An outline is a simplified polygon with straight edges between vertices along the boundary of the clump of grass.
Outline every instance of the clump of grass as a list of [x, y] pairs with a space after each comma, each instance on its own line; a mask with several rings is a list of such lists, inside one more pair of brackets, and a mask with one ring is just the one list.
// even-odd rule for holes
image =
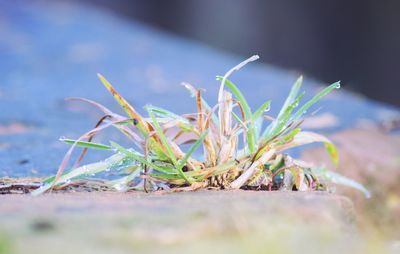
[[[102, 75], [98, 75], [100, 80], [124, 110], [128, 116], [118, 115], [100, 104], [83, 98], [73, 98], [92, 104], [105, 114], [94, 128], [75, 140], [62, 138], [62, 141], [71, 145], [60, 166], [56, 175], [45, 180], [42, 187], [32, 193], [39, 194], [54, 188], [59, 189], [96, 174], [106, 171], [123, 169], [124, 175], [118, 180], [104, 180], [105, 184], [120, 191], [133, 189], [149, 191], [162, 189], [182, 191], [187, 191], [205, 188], [228, 189], [276, 190], [325, 190], [328, 182], [333, 182], [350, 186], [362, 191], [369, 197], [368, 192], [363, 186], [352, 180], [339, 175], [324, 168], [314, 168], [306, 163], [292, 158], [282, 152], [291, 148], [316, 142], [323, 143], [333, 162], [337, 166], [339, 161], [336, 147], [330, 140], [319, 134], [302, 130], [300, 126], [308, 109], [332, 90], [340, 88], [340, 83], [336, 82], [325, 88], [311, 99], [300, 106], [304, 92], [300, 92], [303, 78], [299, 77], [293, 86], [277, 117], [273, 118], [265, 115], [269, 109], [271, 101], [267, 101], [253, 112], [246, 99], [236, 85], [228, 79], [233, 72], [238, 70], [248, 63], [258, 59], [258, 56], [253, 56], [229, 70], [224, 76], [216, 76], [220, 84], [216, 106], [210, 106], [202, 96], [202, 91], [187, 83], [183, 84], [195, 100], [197, 112], [190, 114], [178, 115], [165, 109], [149, 105], [145, 106], [147, 113], [146, 117], [139, 114], [114, 88]], [[108, 144], [101, 144], [92, 142], [93, 137], [99, 132], [108, 127], [115, 127], [131, 140], [135, 147], [126, 148], [112, 141]], [[113, 155], [102, 161], [82, 166], [78, 166], [87, 149], [107, 150], [114, 151]], [[64, 172], [73, 151], [77, 146], [85, 149], [72, 169]], [[193, 155], [199, 148], [203, 149], [203, 158], [198, 158]], [[192, 144], [186, 152], [181, 148], [183, 144]], [[263, 129], [265, 119], [270, 122]]]

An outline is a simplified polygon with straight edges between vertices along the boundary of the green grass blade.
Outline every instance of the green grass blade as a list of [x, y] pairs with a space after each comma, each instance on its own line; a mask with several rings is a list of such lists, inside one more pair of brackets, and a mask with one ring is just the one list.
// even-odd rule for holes
[[296, 81], [292, 87], [289, 94], [284, 103], [278, 115], [274, 121], [268, 126], [262, 135], [264, 138], [264, 140], [266, 140], [274, 135], [274, 133], [280, 132], [279, 131], [281, 127], [277, 126], [279, 125], [286, 125], [287, 122], [293, 109], [293, 108], [290, 107], [295, 105], [295, 101], [299, 102], [299, 98], [298, 94], [302, 84], [303, 78], [301, 75]]
[[[226, 79], [225, 84], [225, 86], [229, 88], [230, 91], [234, 94], [237, 99], [241, 104], [243, 108], [246, 118], [250, 118], [252, 115], [251, 110], [245, 98], [241, 92], [234, 83], [233, 84], [230, 80]], [[216, 80], [220, 81], [224, 78], [221, 76], [217, 76]]]
[[151, 108], [146, 106], [145, 109], [147, 110], [152, 122], [154, 128], [156, 133], [160, 139], [162, 144], [164, 147], [167, 153], [168, 158], [169, 158], [174, 165], [177, 166], [177, 160], [175, 155], [169, 142], [164, 134], [164, 133]]
[[148, 112], [153, 124], [155, 131], [160, 139], [166, 151], [169, 158], [175, 167], [176, 169], [184, 180], [191, 184], [192, 182], [185, 174], [178, 164], [177, 159], [174, 154], [172, 148], [163, 132], [163, 131], [160, 125], [156, 119], [154, 114], [150, 108], [145, 107]]
[[288, 122], [291, 117], [292, 112], [295, 107], [297, 107], [301, 99], [304, 95], [306, 93], [302, 92], [290, 105], [286, 107], [284, 112], [278, 116], [278, 118], [274, 120], [266, 130], [266, 134], [263, 134], [263, 141], [268, 140], [275, 135], [279, 133], [285, 128], [288, 123]]
[[206, 131], [203, 132], [196, 141], [189, 149], [186, 153], [183, 159], [178, 163], [178, 167], [182, 169], [185, 164], [186, 164], [188, 160], [192, 155], [198, 148], [201, 145], [205, 138], [208, 133], [207, 129]]
[[267, 101], [260, 106], [253, 114], [253, 119], [252, 117], [253, 122], [257, 121], [261, 116], [262, 118], [263, 113], [267, 111], [270, 108], [271, 100], [269, 100]]
[[85, 176], [92, 175], [105, 171], [120, 163], [127, 157], [122, 154], [115, 154], [103, 161], [82, 166], [72, 170], [64, 174], [55, 182], [53, 177], [53, 180], [44, 184], [43, 186], [38, 189], [34, 190], [31, 194], [35, 196], [41, 194], [45, 192], [55, 185], [63, 184], [67, 183], [72, 180]]
[[[245, 98], [241, 92], [238, 88], [234, 83], [227, 79], [226, 79], [224, 84], [232, 93], [240, 103], [243, 109], [245, 117], [245, 122], [249, 121], [247, 135], [249, 150], [250, 152], [254, 152], [256, 148], [256, 129], [252, 121], [253, 117], [252, 114], [251, 109]], [[218, 81], [222, 81], [224, 77], [220, 76], [216, 76]]]
[[67, 144], [68, 144], [72, 145], [76, 143], [76, 146], [87, 148], [95, 149], [100, 150], [111, 150], [113, 149], [109, 146], [104, 144], [88, 142], [84, 141], [79, 141], [77, 142], [76, 140], [64, 138], [60, 138], [59, 140]]
[[176, 126], [185, 131], [191, 131], [195, 129], [195, 128], [187, 119], [172, 112], [162, 108], [153, 106], [151, 105], [146, 105], [147, 109], [152, 111], [155, 115], [166, 118], [166, 120], [175, 120], [179, 122], [177, 123], [179, 124]]
[[188, 122], [188, 120], [168, 110], [158, 107], [151, 105], [146, 105], [147, 109], [151, 110], [153, 113], [162, 117], [165, 117], [173, 119], [180, 119], [180, 120]]
[[141, 163], [148, 166], [149, 167], [156, 170], [167, 174], [172, 172], [172, 167], [170, 170], [166, 170], [166, 168], [165, 167], [161, 167], [145, 159], [144, 156], [143, 156], [125, 148], [116, 143], [112, 141], [110, 142], [111, 146], [116, 149], [117, 149], [117, 151], [123, 154], [132, 159]]
[[236, 113], [232, 111], [232, 115], [238, 123], [243, 124], [241, 125], [245, 126], [245, 124], [242, 120]]
[[324, 89], [316, 95], [306, 103], [293, 115], [292, 120], [295, 121], [299, 119], [302, 115], [306, 113], [309, 108], [323, 97], [335, 89], [339, 89], [340, 87], [340, 81], [339, 81], [332, 84]]
[[271, 100], [268, 100], [259, 107], [253, 114], [252, 119], [252, 123], [255, 130], [255, 139], [256, 141], [260, 139], [260, 134], [262, 126], [263, 121], [262, 117], [264, 113], [265, 112], [269, 110], [271, 102]]
[[282, 145], [289, 142], [293, 140], [293, 139], [301, 130], [300, 128], [297, 128], [293, 129], [279, 140], [275, 143], [273, 144], [276, 145]]
[[337, 148], [333, 143], [329, 142], [324, 142], [324, 144], [325, 148], [331, 159], [333, 163], [337, 168], [339, 164], [339, 157]]
[[278, 118], [282, 115], [283, 115], [287, 107], [289, 107], [295, 100], [297, 96], [302, 85], [303, 80], [303, 76], [300, 76], [296, 81], [292, 87], [290, 92], [281, 109], [280, 113], [279, 113], [277, 118]]
[[182, 180], [184, 183], [184, 180], [183, 180], [181, 175], [177, 173], [172, 174], [156, 173], [150, 173], [149, 176], [155, 177], [159, 179], [170, 180]]
[[126, 125], [134, 125], [138, 122], [135, 121], [135, 119], [126, 119], [125, 121], [121, 121], [117, 123], [115, 123], [116, 126], [120, 126], [121, 124], [121, 126]]

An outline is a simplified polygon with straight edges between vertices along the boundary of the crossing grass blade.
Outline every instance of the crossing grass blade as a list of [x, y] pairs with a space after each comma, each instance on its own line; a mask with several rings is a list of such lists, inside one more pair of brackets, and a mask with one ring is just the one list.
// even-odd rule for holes
[[182, 169], [183, 168], [179, 168], [178, 162], [176, 157], [169, 142], [164, 134], [162, 129], [160, 125], [156, 119], [154, 114], [152, 110], [150, 108], [146, 107], [145, 107], [152, 121], [152, 124], [158, 137], [160, 138], [162, 144], [166, 151], [166, 154], [171, 161], [175, 168], [179, 173], [184, 180], [190, 184], [193, 182], [185, 175], [185, 174]]
[[267, 128], [262, 135], [264, 138], [264, 140], [267, 140], [282, 129], [283, 126], [286, 125], [291, 115], [293, 109], [296, 107], [300, 100], [304, 95], [304, 93], [302, 93], [299, 97], [298, 94], [300, 89], [303, 81], [303, 77], [301, 75], [296, 81], [292, 87], [278, 115], [274, 121]]
[[293, 111], [295, 107], [297, 107], [301, 99], [304, 95], [305, 93], [303, 92], [289, 105], [285, 107], [285, 109], [270, 125], [266, 130], [266, 134], [264, 135], [263, 140], [270, 140], [271, 138], [279, 133], [281, 133], [288, 124], [291, 117], [292, 111]]
[[205, 138], [208, 133], [208, 131], [206, 130], [200, 135], [196, 141], [189, 149], [186, 153], [183, 159], [178, 163], [178, 167], [182, 169], [186, 164], [189, 159], [192, 155], [203, 142]]
[[152, 105], [148, 105], [146, 106], [147, 110], [151, 110], [155, 115], [155, 116], [159, 116], [166, 119], [166, 121], [174, 120], [177, 122], [176, 126], [183, 130], [187, 132], [193, 131], [197, 130], [196, 129], [193, 124], [190, 123], [187, 119], [168, 110], [158, 107]]
[[302, 115], [306, 113], [308, 109], [322, 98], [333, 90], [335, 89], [339, 89], [340, 87], [340, 81], [339, 81], [332, 84], [324, 89], [316, 95], [301, 107], [293, 116], [291, 120], [294, 121], [298, 120]]
[[172, 167], [169, 171], [168, 168], [162, 167], [155, 164], [150, 161], [145, 159], [144, 156], [138, 153], [136, 153], [121, 146], [115, 142], [111, 141], [110, 143], [113, 148], [117, 149], [117, 151], [134, 160], [148, 166], [149, 167], [158, 171], [168, 174], [172, 173]]
[[164, 134], [164, 133], [152, 110], [148, 107], [146, 105], [145, 109], [149, 112], [148, 113], [151, 119], [152, 124], [156, 133], [158, 137], [161, 141], [162, 145], [166, 151], [166, 157], [167, 155], [169, 159], [176, 167], [177, 163], [177, 159], [175, 155], [169, 142]]

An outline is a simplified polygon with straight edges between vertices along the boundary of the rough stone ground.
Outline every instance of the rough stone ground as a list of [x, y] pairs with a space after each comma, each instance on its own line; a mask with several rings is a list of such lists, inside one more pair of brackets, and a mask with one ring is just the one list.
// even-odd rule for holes
[[376, 250], [384, 251], [386, 247], [377, 241], [363, 242], [362, 237], [356, 226], [354, 209], [351, 201], [344, 197], [323, 193], [300, 193], [233, 191], [206, 191], [200, 192], [166, 194], [124, 193], [85, 193], [51, 194], [35, 197], [24, 195], [4, 195], [0, 197], [0, 253], [43, 253], [186, 253], [208, 253], [212, 252], [239, 253], [331, 253], [377, 253]]

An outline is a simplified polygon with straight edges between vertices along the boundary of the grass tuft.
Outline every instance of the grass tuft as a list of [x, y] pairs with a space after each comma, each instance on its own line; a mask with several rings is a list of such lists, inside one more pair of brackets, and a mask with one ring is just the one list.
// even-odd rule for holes
[[[223, 76], [216, 76], [220, 83], [217, 104], [212, 107], [202, 96], [202, 91], [186, 83], [182, 84], [194, 98], [197, 111], [183, 115], [179, 115], [165, 109], [149, 105], [145, 107], [148, 116], [141, 116], [117, 91], [102, 75], [98, 74], [99, 79], [126, 113], [127, 117], [120, 116], [98, 103], [87, 99], [75, 98], [95, 106], [105, 114], [94, 128], [76, 140], [63, 138], [59, 140], [71, 145], [56, 175], [45, 180], [42, 187], [32, 193], [36, 195], [52, 189], [61, 189], [75, 182], [84, 180], [91, 176], [110, 171], [121, 175], [119, 179], [110, 180], [104, 179], [105, 183], [119, 191], [137, 189], [146, 191], [163, 189], [194, 190], [201, 188], [271, 190], [326, 190], [331, 182], [347, 185], [361, 191], [368, 197], [369, 193], [362, 185], [331, 171], [311, 166], [283, 153], [288, 149], [316, 142], [323, 143], [335, 166], [339, 166], [339, 159], [336, 147], [330, 140], [319, 134], [302, 130], [300, 126], [308, 110], [316, 103], [331, 91], [340, 87], [340, 83], [336, 82], [327, 87], [301, 106], [305, 92], [301, 91], [303, 76], [299, 77], [295, 82], [277, 117], [267, 124], [263, 123], [271, 104], [269, 99], [253, 112], [241, 91], [229, 78], [233, 73], [259, 57], [253, 56], [231, 69]], [[64, 172], [73, 150], [77, 148], [113, 151], [113, 155], [103, 161], [71, 168], [68, 172]], [[135, 147], [126, 148], [114, 142], [109, 145], [91, 142], [95, 134], [108, 127], [115, 127], [133, 141]], [[182, 144], [193, 144], [185, 152]], [[244, 140], [243, 144], [239, 143], [240, 139]], [[204, 152], [198, 152], [202, 148]], [[234, 113], [239, 110], [240, 114]]]

